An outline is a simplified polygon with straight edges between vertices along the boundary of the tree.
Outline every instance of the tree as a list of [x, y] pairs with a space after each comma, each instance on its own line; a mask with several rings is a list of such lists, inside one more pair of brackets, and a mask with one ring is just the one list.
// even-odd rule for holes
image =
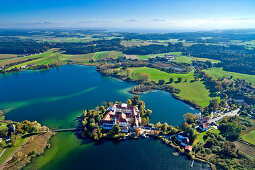
[[186, 113], [185, 115], [184, 113], [184, 120], [189, 124], [194, 123], [196, 118], [194, 114], [190, 113]]
[[184, 122], [182, 125], [181, 129], [184, 131], [186, 131], [188, 126], [188, 123]]
[[169, 82], [170, 84], [173, 83], [174, 79], [173, 78], [169, 78]]
[[87, 115], [87, 110], [84, 110], [83, 113], [83, 117], [86, 117]]
[[133, 107], [134, 106], [138, 105], [140, 100], [140, 96], [139, 95], [134, 95], [131, 99]]
[[106, 110], [104, 106], [101, 106], [100, 109], [102, 113], [105, 113]]
[[2, 149], [6, 146], [6, 142], [4, 141], [3, 140], [0, 144], [0, 148], [2, 148]]
[[8, 135], [8, 128], [7, 127], [3, 129], [0, 131], [0, 136], [3, 137], [7, 137]]
[[178, 81], [179, 83], [183, 80], [182, 79], [181, 77], [178, 77]]
[[241, 126], [236, 123], [228, 122], [226, 123], [220, 123], [219, 129], [223, 135], [224, 136], [228, 139], [228, 140], [233, 141], [239, 138], [241, 134], [242, 129]]
[[158, 84], [161, 85], [165, 84], [165, 80], [160, 80], [159, 79]]
[[127, 101], [127, 105], [130, 106], [132, 106], [132, 102], [129, 98]]
[[140, 130], [141, 129], [137, 128], [136, 127], [135, 132], [137, 135], [138, 137], [140, 134]]
[[141, 123], [144, 125], [148, 125], [148, 120], [146, 118], [142, 118]]
[[120, 128], [118, 124], [115, 124], [112, 129], [112, 133], [115, 135], [119, 133], [120, 132]]
[[14, 147], [16, 144], [16, 142], [17, 136], [12, 133], [11, 134], [10, 141]]

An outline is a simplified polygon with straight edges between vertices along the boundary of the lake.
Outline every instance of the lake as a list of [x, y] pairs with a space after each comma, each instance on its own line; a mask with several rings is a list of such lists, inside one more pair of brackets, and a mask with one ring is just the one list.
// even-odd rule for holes
[[[103, 76], [95, 70], [95, 67], [74, 65], [66, 65], [59, 67], [44, 71], [27, 71], [0, 76], [0, 109], [4, 109], [6, 113], [6, 119], [17, 121], [29, 120], [32, 121], [36, 120], [42, 124], [47, 126], [53, 129], [73, 127], [77, 126], [78, 121], [76, 117], [81, 114], [84, 109], [92, 109], [99, 105], [104, 101], [124, 101], [133, 96], [127, 91], [136, 84], [125, 82], [111, 77]], [[173, 150], [159, 141], [151, 139], [144, 139], [124, 141], [119, 143], [111, 142], [105, 142], [99, 145], [89, 142], [83, 139], [79, 139], [75, 133], [67, 132], [59, 133], [50, 140], [51, 146], [42, 156], [34, 159], [25, 169], [37, 168], [40, 169], [104, 169], [190, 169], [191, 162], [184, 157], [180, 156], [177, 157], [172, 154]], [[180, 125], [183, 121], [183, 114], [188, 112], [195, 113], [199, 112], [181, 101], [174, 99], [169, 93], [160, 91], [155, 91], [140, 95], [141, 99], [145, 101], [147, 107], [153, 111], [151, 120], [154, 124], [159, 121], [168, 123], [174, 125]], [[194, 163], [195, 169], [209, 169], [205, 164], [198, 163]]]

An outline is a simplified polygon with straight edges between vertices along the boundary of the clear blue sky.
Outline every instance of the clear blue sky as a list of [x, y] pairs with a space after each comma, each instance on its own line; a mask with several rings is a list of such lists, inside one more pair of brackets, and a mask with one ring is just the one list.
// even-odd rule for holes
[[116, 28], [162, 28], [166, 29], [170, 28], [175, 29], [204, 29], [227, 28], [255, 28], [255, 0], [2, 0], [0, 7], [0, 27], [81, 27]]

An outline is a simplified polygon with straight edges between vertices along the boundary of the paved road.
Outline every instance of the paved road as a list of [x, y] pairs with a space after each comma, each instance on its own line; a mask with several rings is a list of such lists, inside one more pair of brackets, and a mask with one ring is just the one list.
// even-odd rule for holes
[[210, 123], [214, 122], [215, 123], [222, 119], [224, 117], [229, 116], [233, 116], [238, 115], [238, 113], [240, 109], [238, 109], [233, 111], [232, 111], [220, 116], [216, 118], [212, 119], [211, 119], [207, 122]]

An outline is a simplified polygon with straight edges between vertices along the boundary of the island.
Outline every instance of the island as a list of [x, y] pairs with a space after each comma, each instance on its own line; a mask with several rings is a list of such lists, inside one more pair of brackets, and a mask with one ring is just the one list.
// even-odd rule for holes
[[[139, 95], [135, 95], [130, 99], [129, 99], [124, 103], [117, 101], [115, 103], [111, 102], [105, 104], [93, 110], [85, 110], [81, 117], [81, 123], [83, 128], [80, 133], [84, 138], [89, 138], [93, 140], [97, 143], [101, 143], [105, 140], [115, 140], [119, 141], [124, 140], [131, 140], [152, 137], [161, 141], [172, 148], [176, 150], [175, 155], [177, 156], [181, 154], [194, 161], [198, 161], [210, 164], [212, 169], [216, 169], [219, 167], [228, 169], [233, 167], [238, 168], [254, 168], [254, 162], [250, 159], [235, 146], [235, 141], [241, 136], [242, 126], [237, 123], [245, 124], [246, 120], [239, 118], [240, 109], [233, 110], [218, 117], [209, 117], [204, 115], [188, 113], [184, 115], [184, 123], [180, 126], [174, 126], [170, 125], [166, 122], [163, 123], [159, 122], [155, 124], [150, 123], [152, 111], [145, 108], [145, 102], [141, 101]], [[231, 166], [227, 163], [231, 161]]]

